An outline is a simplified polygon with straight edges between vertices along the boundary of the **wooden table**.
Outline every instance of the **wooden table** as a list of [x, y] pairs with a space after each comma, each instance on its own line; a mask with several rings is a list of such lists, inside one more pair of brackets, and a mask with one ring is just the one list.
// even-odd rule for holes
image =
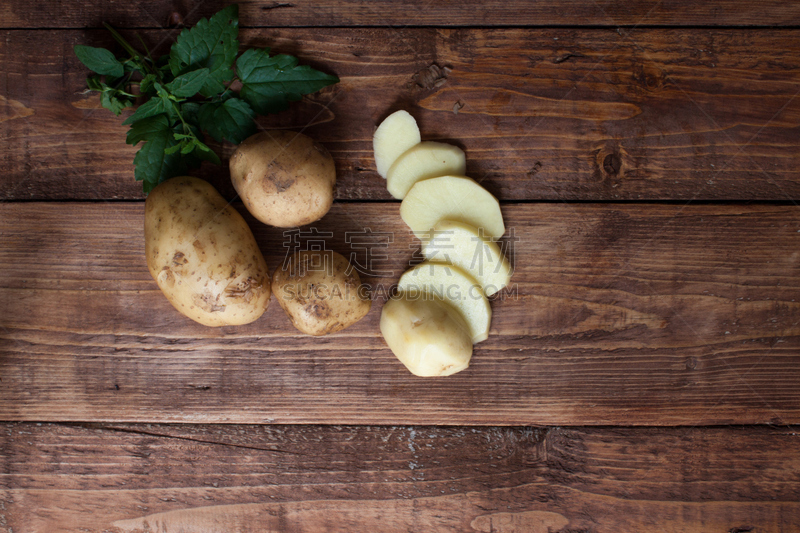
[[[148, 274], [143, 253], [143, 199], [120, 121], [83, 92], [86, 70], [71, 53], [74, 45], [112, 46], [104, 21], [163, 50], [177, 32], [167, 21], [191, 23], [220, 9], [218, 2], [5, 1], [0, 10], [0, 421], [0, 532], [432, 532], [800, 532], [800, 206], [800, 3], [717, 0], [702, 2], [555, 0], [366, 2], [339, 0], [242, 3], [242, 45], [269, 46], [340, 77], [341, 83], [260, 122], [261, 127], [303, 129], [333, 152], [339, 172], [338, 201], [316, 228], [333, 232], [329, 246], [348, 255], [347, 233], [369, 228], [394, 235], [368, 282], [390, 286], [415, 254], [415, 246], [373, 165], [370, 139], [376, 123], [402, 107], [417, 117], [425, 139], [454, 141], [468, 153], [468, 172], [502, 200], [515, 264], [514, 291], [494, 302], [491, 338], [476, 348], [471, 369], [446, 379], [415, 379], [395, 359], [379, 335], [380, 300], [360, 324], [322, 339], [299, 335], [275, 302], [261, 319], [246, 327], [204, 328], [175, 313]], [[285, 255], [285, 235], [248, 218], [272, 270]], [[229, 198], [234, 196], [225, 167], [199, 171]]]

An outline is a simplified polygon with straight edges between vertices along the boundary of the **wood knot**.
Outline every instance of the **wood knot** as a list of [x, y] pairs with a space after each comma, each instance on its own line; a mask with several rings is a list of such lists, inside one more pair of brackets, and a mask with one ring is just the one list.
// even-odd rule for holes
[[532, 177], [534, 176], [539, 172], [543, 165], [540, 161], [536, 161], [529, 171], [528, 170], [527, 175], [528, 177]]
[[620, 156], [616, 153], [609, 153], [603, 160], [603, 168], [606, 174], [612, 176], [616, 176], [619, 172], [621, 168], [622, 162]]
[[414, 74], [414, 79], [417, 85], [425, 89], [431, 89], [441, 87], [447, 80], [447, 78], [452, 69], [447, 66], [441, 67], [434, 63]]
[[175, 11], [168, 16], [167, 27], [180, 27], [184, 26], [184, 18], [179, 12]]
[[634, 73], [634, 79], [637, 83], [640, 86], [648, 92], [654, 92], [659, 90], [664, 87], [666, 76], [663, 70], [657, 67], [651, 66], [640, 66]]

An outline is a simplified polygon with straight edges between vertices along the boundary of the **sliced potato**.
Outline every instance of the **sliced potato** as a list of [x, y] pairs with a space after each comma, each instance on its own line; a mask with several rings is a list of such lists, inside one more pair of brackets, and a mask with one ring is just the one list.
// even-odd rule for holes
[[272, 290], [281, 307], [286, 311], [295, 327], [302, 332], [312, 335], [324, 335], [342, 330], [363, 318], [370, 311], [371, 301], [368, 292], [362, 284], [358, 273], [343, 256], [333, 251], [301, 251], [292, 255], [286, 263], [275, 271], [272, 282]]
[[374, 156], [378, 173], [385, 178], [389, 169], [399, 156], [420, 142], [421, 138], [419, 129], [415, 120], [408, 112], [401, 110], [390, 115], [379, 125], [374, 134], [373, 139]]
[[387, 189], [395, 198], [403, 199], [415, 183], [424, 179], [447, 175], [463, 175], [466, 170], [466, 158], [464, 152], [459, 147], [444, 143], [427, 141], [415, 145], [398, 157], [387, 173]]
[[491, 322], [491, 307], [478, 282], [471, 276], [458, 267], [444, 263], [425, 261], [405, 272], [401, 277], [398, 283], [398, 290], [414, 295], [422, 295], [426, 293], [435, 298], [443, 299], [452, 305], [462, 315], [469, 327], [471, 339], [473, 343], [481, 342], [487, 338]]
[[464, 223], [483, 230], [485, 235], [492, 239], [496, 239], [506, 233], [498, 200], [472, 179], [462, 176], [442, 176], [417, 182], [408, 193], [402, 202], [400, 211], [402, 219], [412, 230], [418, 238], [422, 239], [427, 232], [441, 220], [451, 220]]
[[446, 376], [468, 368], [472, 353], [472, 343], [467, 324], [458, 312], [442, 300], [419, 295], [415, 298], [406, 293], [400, 293], [397, 297], [390, 300], [383, 306], [380, 322], [381, 333], [394, 354], [412, 374], [423, 377]]
[[512, 273], [510, 264], [501, 251], [499, 246], [484, 235], [476, 228], [470, 225], [450, 220], [442, 220], [434, 226], [429, 234], [422, 238], [422, 254], [429, 260], [449, 263], [459, 267], [473, 276], [481, 285], [486, 296], [491, 296], [508, 285]]

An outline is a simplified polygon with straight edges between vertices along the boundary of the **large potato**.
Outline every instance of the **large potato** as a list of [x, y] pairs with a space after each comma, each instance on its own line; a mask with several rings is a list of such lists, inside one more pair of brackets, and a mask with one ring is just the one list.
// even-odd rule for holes
[[338, 253], [330, 251], [301, 251], [292, 255], [286, 263], [273, 274], [272, 289], [281, 307], [286, 311], [295, 327], [302, 332], [312, 335], [323, 335], [344, 329], [364, 317], [371, 307], [371, 300], [357, 273], [346, 259]]
[[270, 278], [266, 263], [246, 222], [208, 182], [192, 177], [176, 177], [160, 184], [150, 192], [145, 204], [145, 246], [148, 268], [159, 287], [176, 309], [191, 319], [208, 326], [216, 326], [246, 324], [259, 318], [267, 308], [270, 296]]
[[249, 212], [260, 221], [276, 227], [294, 227], [308, 224], [322, 218], [331, 207], [336, 176], [334, 162], [327, 150], [308, 136], [296, 132], [279, 130], [258, 133], [241, 143], [230, 160], [230, 172], [233, 185]]
[[472, 354], [473, 346], [468, 326], [457, 310], [441, 299], [426, 293], [417, 292], [413, 294], [402, 292], [397, 297], [390, 300], [383, 307], [380, 323], [381, 332], [390, 349], [412, 374], [423, 377], [445, 376], [454, 374], [468, 367]]

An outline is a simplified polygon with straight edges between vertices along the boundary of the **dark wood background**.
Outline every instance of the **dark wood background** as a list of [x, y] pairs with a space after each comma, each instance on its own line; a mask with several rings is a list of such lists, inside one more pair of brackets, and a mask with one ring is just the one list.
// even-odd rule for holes
[[[176, 313], [150, 278], [143, 256], [143, 195], [133, 176], [133, 148], [124, 145], [125, 126], [83, 90], [87, 71], [72, 54], [73, 45], [114, 46], [103, 21], [164, 51], [181, 27], [219, 10], [223, 2], [73, 2], [8, 0], [0, 12], [0, 532], [442, 531], [487, 532], [798, 532], [800, 520], [800, 186], [800, 3], [729, 0], [698, 2], [633, 1], [369, 2], [342, 0], [240, 3], [242, 46], [266, 46], [341, 77], [341, 83], [305, 99], [283, 115], [261, 118], [260, 127], [300, 129], [323, 143], [337, 159], [337, 203], [316, 228], [331, 232], [330, 247], [349, 256], [348, 233], [365, 229], [393, 234], [391, 243], [364, 278], [374, 287], [389, 288], [414, 258], [416, 247], [371, 159], [371, 135], [377, 123], [395, 109], [407, 109], [419, 120], [424, 139], [453, 142], [467, 151], [468, 172], [501, 200], [515, 269], [512, 290], [494, 301], [491, 337], [476, 347], [471, 369], [444, 380], [419, 379], [409, 374], [388, 350], [378, 331], [381, 297], [358, 325], [324, 338], [299, 335], [274, 301], [263, 318], [245, 327], [205, 329]], [[282, 231], [256, 223], [238, 202], [273, 270], [287, 253]], [[205, 166], [197, 172], [234, 200], [226, 168]], [[228, 156], [233, 146], [214, 146]]]

